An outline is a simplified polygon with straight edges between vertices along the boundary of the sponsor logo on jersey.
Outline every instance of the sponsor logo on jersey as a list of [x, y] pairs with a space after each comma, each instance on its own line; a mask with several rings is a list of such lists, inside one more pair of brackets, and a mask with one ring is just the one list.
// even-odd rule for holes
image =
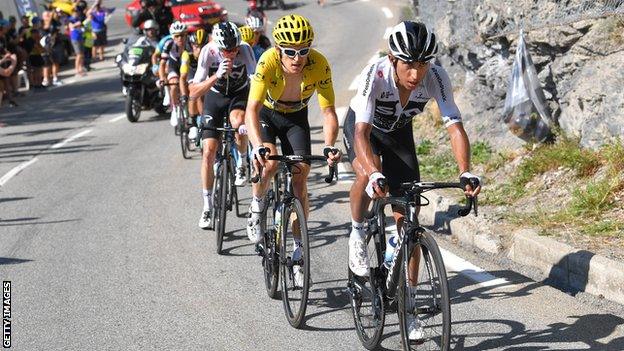
[[366, 76], [365, 83], [365, 84], [362, 95], [365, 96], [368, 94], [368, 91], [371, 85], [371, 81], [372, 77], [371, 77], [375, 68], [374, 64], [373, 66], [372, 64]]
[[432, 66], [431, 69], [432, 70], [439, 85], [441, 97], [444, 102], [446, 102], [447, 101], [447, 97], [444, 90], [444, 85], [441, 77], [438, 71], [435, 67]]

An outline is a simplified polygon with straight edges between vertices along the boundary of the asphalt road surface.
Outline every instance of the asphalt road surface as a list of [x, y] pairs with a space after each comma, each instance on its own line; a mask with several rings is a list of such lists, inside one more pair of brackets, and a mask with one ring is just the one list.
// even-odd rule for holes
[[[130, 32], [122, 19], [124, 1], [104, 1], [119, 8], [109, 25], [112, 45], [107, 51], [107, 61], [94, 64], [97, 69], [81, 80], [64, 73], [65, 86], [31, 94], [20, 107], [0, 109], [0, 219], [0, 279], [12, 282], [11, 303], [12, 349], [22, 350], [363, 350], [355, 333], [346, 293], [348, 209], [348, 180], [328, 187], [321, 179], [327, 168], [315, 167], [310, 178], [312, 261], [312, 288], [304, 330], [293, 330], [285, 320], [281, 302], [266, 297], [259, 256], [255, 256], [244, 230], [245, 220], [229, 213], [224, 256], [215, 254], [214, 232], [197, 228], [202, 205], [198, 157], [185, 161], [167, 118], [145, 111], [136, 125], [123, 118], [123, 99], [113, 57], [119, 50], [119, 40]], [[493, 264], [441, 240], [448, 253], [444, 257], [461, 263], [449, 268], [452, 296], [453, 330], [452, 346], [456, 350], [624, 350], [623, 317]], [[316, 30], [315, 47], [326, 54], [332, 66], [338, 107], [345, 107], [354, 92], [348, 88], [369, 59], [383, 46], [386, 28], [398, 22], [404, 2], [397, 0], [329, 0], [323, 9], [310, 0], [296, 2], [287, 0], [290, 10], [309, 17]], [[323, 147], [320, 112], [313, 97], [310, 110], [315, 152]], [[396, 315], [388, 316], [383, 348], [400, 350]], [[246, 11], [244, 0], [223, 1], [235, 21]], [[467, 266], [451, 252], [486, 270], [480, 281], [469, 277], [475, 266]], [[241, 197], [244, 211], [248, 205], [250, 190], [244, 189]], [[270, 9], [268, 16], [273, 21], [285, 12]], [[487, 284], [494, 279], [505, 279], [502, 285]]]

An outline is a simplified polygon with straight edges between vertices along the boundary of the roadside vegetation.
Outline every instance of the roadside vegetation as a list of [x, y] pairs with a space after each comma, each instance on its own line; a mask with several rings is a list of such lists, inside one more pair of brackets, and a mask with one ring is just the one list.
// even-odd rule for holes
[[[624, 242], [624, 158], [624, 144], [622, 140], [613, 141], [598, 150], [582, 149], [577, 141], [557, 133], [556, 142], [549, 144], [527, 144], [525, 149], [512, 152], [495, 152], [486, 141], [473, 141], [471, 147], [471, 158], [475, 172], [484, 178], [484, 189], [480, 198], [480, 204], [498, 209], [499, 219], [517, 227], [534, 226], [542, 235], [563, 236], [586, 236], [584, 240], [593, 238], [601, 240], [615, 239]], [[414, 120], [414, 129], [422, 180], [455, 180], [458, 175], [458, 170], [450, 148], [448, 137], [443, 126], [435, 103], [430, 103], [420, 117]]]

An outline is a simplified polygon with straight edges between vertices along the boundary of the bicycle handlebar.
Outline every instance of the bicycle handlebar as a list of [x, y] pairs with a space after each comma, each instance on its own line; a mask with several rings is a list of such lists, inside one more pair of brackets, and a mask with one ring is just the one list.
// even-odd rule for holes
[[[308, 161], [327, 161], [327, 157], [318, 155], [270, 155], [265, 159], [272, 160], [292, 165], [298, 163]], [[338, 179], [337, 178], [338, 173], [337, 170], [337, 165], [329, 166], [328, 176], [324, 178], [324, 181], [329, 184], [333, 182], [334, 178]], [[251, 180], [253, 183], [257, 183], [260, 179], [262, 172], [262, 166], [260, 166], [257, 173]], [[261, 157], [265, 156], [267, 152], [262, 152], [265, 150], [260, 150]]]
[[[400, 184], [400, 189], [408, 195], [420, 196], [424, 192], [436, 189], [453, 188], [461, 189], [463, 192], [465, 189], [465, 185], [459, 182], [408, 182]], [[457, 213], [460, 216], [466, 216], [473, 210], [476, 217], [478, 214], [478, 205], [477, 196], [472, 197], [465, 195], [467, 201], [466, 205], [460, 208]], [[381, 206], [384, 206], [388, 203], [398, 205], [405, 206], [406, 202], [403, 196], [398, 197], [388, 197], [381, 199]], [[387, 179], [378, 179], [377, 183], [379, 187], [384, 188], [387, 184]], [[470, 181], [470, 185], [475, 188], [479, 185], [479, 181], [475, 179]]]

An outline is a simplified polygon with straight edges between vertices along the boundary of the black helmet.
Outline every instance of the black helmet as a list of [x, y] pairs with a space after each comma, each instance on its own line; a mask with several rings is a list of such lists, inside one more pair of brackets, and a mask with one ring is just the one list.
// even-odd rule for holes
[[426, 27], [423, 23], [408, 21], [404, 21], [393, 27], [390, 35], [388, 41], [390, 51], [393, 56], [403, 61], [408, 62], [418, 61], [419, 62], [427, 62], [434, 58], [437, 51], [436, 35]]
[[241, 36], [240, 32], [235, 24], [231, 22], [219, 22], [214, 28], [212, 33], [212, 37], [215, 42], [220, 49], [231, 50], [237, 47], [241, 44]]

